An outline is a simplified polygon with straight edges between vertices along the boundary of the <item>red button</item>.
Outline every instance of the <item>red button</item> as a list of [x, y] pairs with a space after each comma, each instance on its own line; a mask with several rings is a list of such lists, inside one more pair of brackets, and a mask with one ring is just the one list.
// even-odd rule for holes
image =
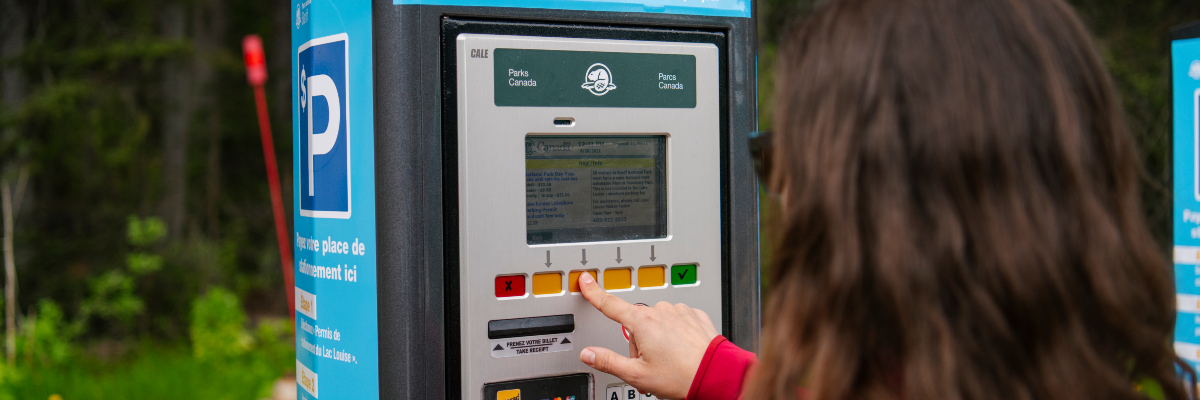
[[526, 295], [525, 281], [525, 275], [512, 275], [510, 276], [500, 276], [495, 278], [495, 294], [497, 298], [518, 297]]

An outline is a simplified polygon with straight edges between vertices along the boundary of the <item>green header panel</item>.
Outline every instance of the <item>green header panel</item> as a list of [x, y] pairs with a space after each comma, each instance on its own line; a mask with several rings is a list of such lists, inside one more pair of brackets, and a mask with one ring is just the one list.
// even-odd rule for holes
[[494, 49], [495, 99], [496, 106], [541, 107], [619, 107], [642, 108], [696, 108], [696, 60], [694, 55], [601, 52], [515, 49]]

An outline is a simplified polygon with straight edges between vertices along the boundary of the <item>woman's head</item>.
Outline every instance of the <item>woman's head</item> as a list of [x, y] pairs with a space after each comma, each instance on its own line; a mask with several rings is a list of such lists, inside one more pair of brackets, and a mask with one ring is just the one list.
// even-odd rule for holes
[[1160, 254], [1145, 225], [1138, 198], [1139, 163], [1134, 142], [1126, 130], [1117, 95], [1084, 27], [1067, 4], [1058, 0], [835, 0], [823, 5], [787, 33], [778, 63], [772, 185], [785, 196], [763, 341], [765, 353], [746, 398], [792, 397], [797, 386], [806, 387], [812, 400], [896, 396], [908, 399], [1136, 398], [1135, 383], [1146, 377], [1160, 382], [1170, 399], [1186, 396], [1175, 377], [1179, 364], [1170, 347], [1174, 316], [1170, 265]]

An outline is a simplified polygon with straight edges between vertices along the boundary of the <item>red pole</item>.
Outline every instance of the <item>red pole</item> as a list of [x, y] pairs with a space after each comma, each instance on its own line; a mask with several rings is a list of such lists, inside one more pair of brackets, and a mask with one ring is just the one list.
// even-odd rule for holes
[[258, 35], [247, 35], [242, 42], [247, 72], [247, 79], [254, 91], [258, 120], [275, 223], [275, 227], [286, 290], [289, 317], [295, 322], [293, 262], [291, 255], [291, 247], [284, 214], [273, 142], [263, 85], [267, 77], [261, 39]]

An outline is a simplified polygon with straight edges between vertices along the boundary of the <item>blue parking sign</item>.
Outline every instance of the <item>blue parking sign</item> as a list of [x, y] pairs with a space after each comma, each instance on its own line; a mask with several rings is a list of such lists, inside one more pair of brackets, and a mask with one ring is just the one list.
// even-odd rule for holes
[[1173, 247], [1172, 256], [1174, 265], [1176, 293], [1176, 328], [1174, 342], [1176, 353], [1194, 367], [1200, 370], [1200, 38], [1177, 38], [1171, 42], [1173, 109], [1172, 161], [1173, 165]]
[[350, 112], [348, 90], [349, 69], [348, 56], [348, 39], [345, 32], [312, 40], [300, 46], [298, 54], [299, 78], [297, 85], [300, 91], [300, 139], [297, 144], [300, 149], [300, 215], [319, 218], [349, 218], [351, 214], [350, 187], [351, 182], [350, 157]]
[[379, 399], [379, 362], [374, 153], [372, 47], [370, 2], [344, 0], [292, 0], [296, 15], [291, 48], [293, 208], [294, 212], [295, 335], [296, 347], [295, 371], [298, 400]]

